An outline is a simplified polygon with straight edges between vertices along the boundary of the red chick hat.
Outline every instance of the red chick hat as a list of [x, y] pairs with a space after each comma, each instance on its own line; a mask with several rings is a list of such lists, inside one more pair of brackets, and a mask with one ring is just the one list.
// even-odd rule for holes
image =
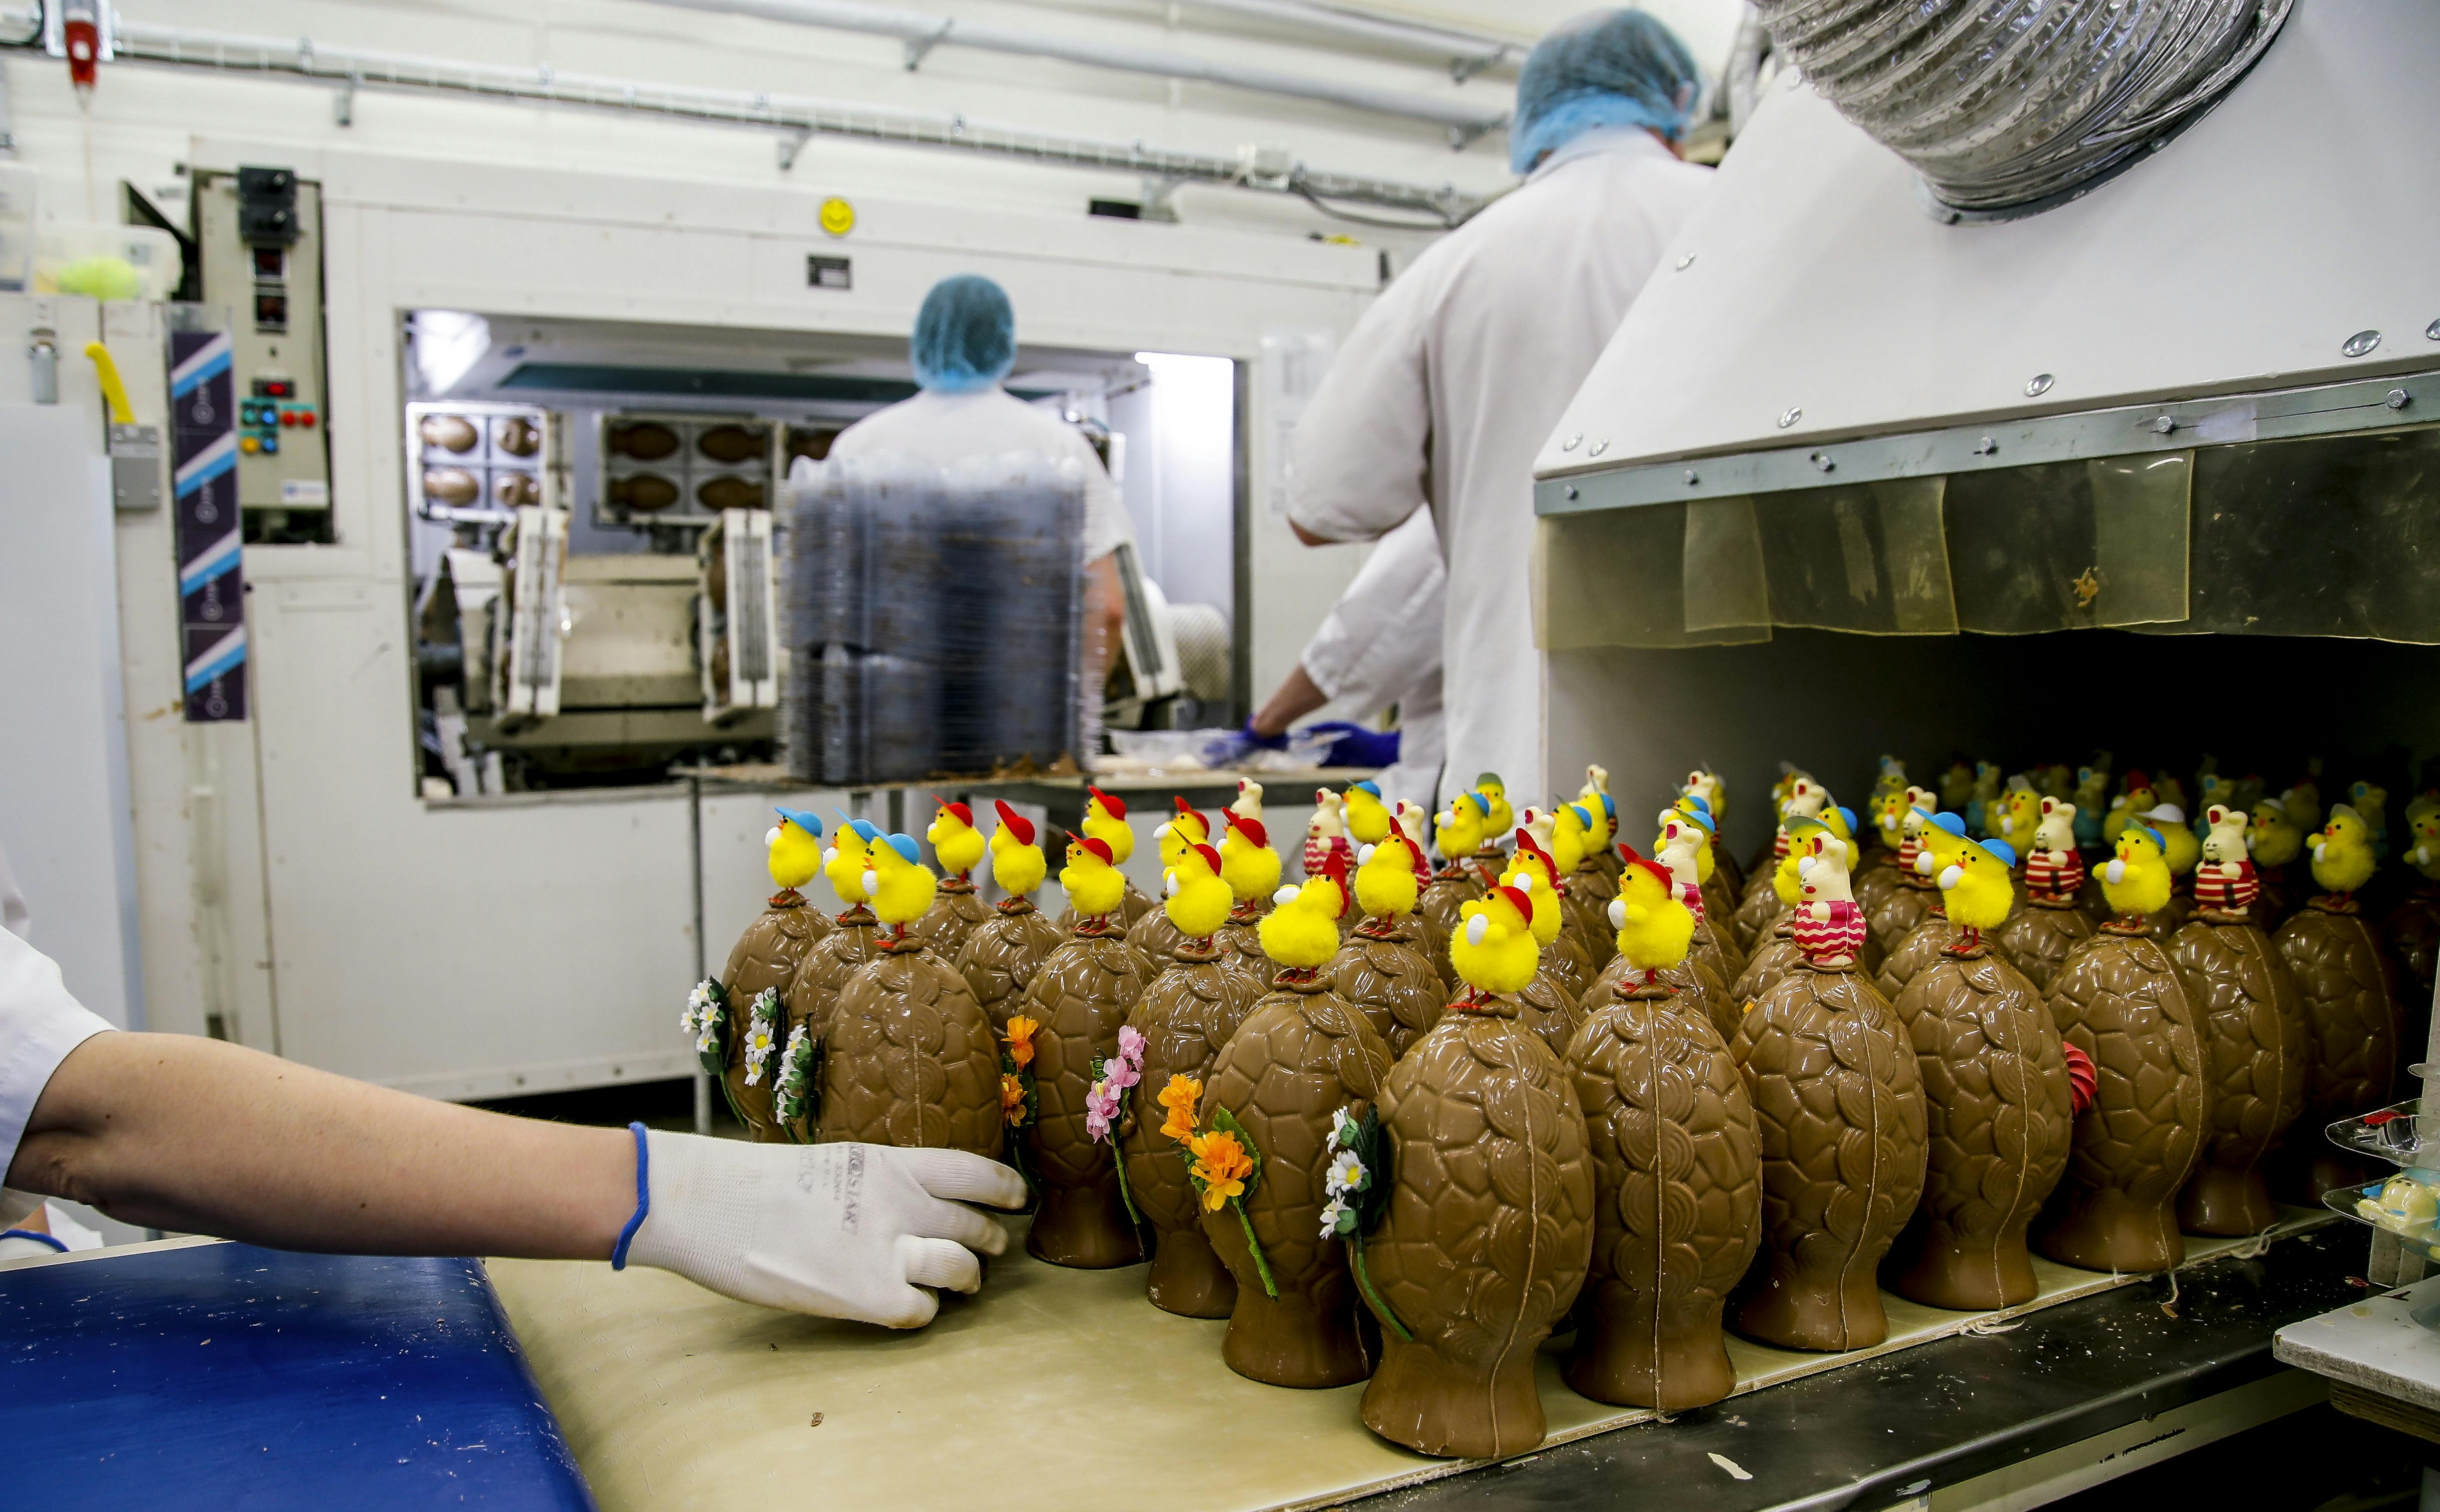
[[1185, 847], [1188, 851], [1197, 855], [1211, 871], [1216, 877], [1221, 872], [1222, 864], [1217, 852], [1208, 844], [1200, 842], [1193, 842]]
[[971, 808], [964, 802], [945, 800], [934, 793], [934, 797], [941, 810], [956, 818], [960, 823], [971, 827], [973, 822]]
[[1336, 885], [1340, 900], [1337, 917], [1344, 917], [1353, 902], [1353, 893], [1349, 878], [1351, 853], [1343, 849], [1334, 849], [1328, 854], [1321, 874]]
[[1095, 786], [1088, 785], [1087, 790], [1091, 797], [1099, 801], [1113, 819], [1124, 820], [1127, 812], [1125, 802]]
[[1210, 821], [1202, 813], [1190, 803], [1182, 795], [1173, 797], [1174, 805], [1181, 819], [1191, 819], [1196, 822], [1207, 836], [1211, 833]]
[[1555, 876], [1557, 872], [1554, 860], [1539, 845], [1528, 829], [1520, 827], [1515, 832], [1517, 850], [1529, 852], [1543, 862], [1547, 870]]
[[1526, 892], [1510, 886], [1500, 885], [1490, 890], [1490, 894], [1503, 897], [1516, 912], [1519, 918], [1530, 925], [1534, 914], [1533, 902]]
[[1244, 834], [1250, 842], [1257, 846], [1267, 846], [1267, 837], [1266, 828], [1261, 820], [1247, 818], [1232, 810], [1222, 810], [1229, 825]]
[[1011, 830], [1020, 843], [1030, 845], [1035, 842], [1035, 829], [1032, 821], [1014, 812], [1005, 801], [994, 800], [995, 806], [1002, 827]]
[[1071, 834], [1069, 837], [1071, 846], [1082, 849], [1093, 855], [1105, 864], [1115, 864], [1112, 853], [1107, 843], [1098, 838]]

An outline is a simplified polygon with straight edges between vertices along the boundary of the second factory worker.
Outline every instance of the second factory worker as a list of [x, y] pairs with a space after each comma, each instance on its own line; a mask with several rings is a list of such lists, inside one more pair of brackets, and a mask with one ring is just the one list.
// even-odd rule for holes
[[1577, 18], [1546, 36], [1531, 53], [1519, 78], [1510, 157], [1526, 183], [1426, 250], [1359, 319], [1298, 424], [1294, 439], [1290, 522], [1307, 544], [1382, 538], [1421, 510], [1429, 510], [1446, 566], [1446, 610], [1441, 633], [1448, 773], [1503, 772], [1531, 791], [1545, 787], [1543, 659], [1534, 645], [1529, 579], [1534, 461], [1538, 449], [1708, 185], [1710, 171], [1682, 162], [1677, 151], [1699, 92], [1694, 58], [1668, 28], [1641, 10], [1607, 10]]

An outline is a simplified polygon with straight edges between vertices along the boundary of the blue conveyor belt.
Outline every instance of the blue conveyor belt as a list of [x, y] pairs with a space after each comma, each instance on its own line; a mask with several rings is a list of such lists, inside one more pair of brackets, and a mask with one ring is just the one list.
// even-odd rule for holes
[[242, 1507], [273, 1512], [472, 1506], [504, 1509], [590, 1509], [594, 1504], [477, 1261], [295, 1254], [220, 1243], [0, 1272], [0, 1480], [13, 1507]]

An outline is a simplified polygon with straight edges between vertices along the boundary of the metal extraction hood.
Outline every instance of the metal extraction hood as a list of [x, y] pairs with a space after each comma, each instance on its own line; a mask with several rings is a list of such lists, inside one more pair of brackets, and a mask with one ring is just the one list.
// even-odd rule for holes
[[1900, 478], [2440, 420], [2440, 27], [2429, 5], [2299, 0], [2266, 52], [2216, 104], [2125, 171], [2040, 213], [1981, 223], [1948, 218], [1910, 166], [1799, 81], [1783, 76], [1720, 169], [1713, 189], [1624, 322], [1537, 459], [1537, 512], [1545, 515]]

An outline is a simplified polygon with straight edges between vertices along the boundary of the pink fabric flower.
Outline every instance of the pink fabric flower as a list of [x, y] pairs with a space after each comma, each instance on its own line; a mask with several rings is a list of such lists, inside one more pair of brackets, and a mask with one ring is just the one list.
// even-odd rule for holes
[[1104, 1066], [1105, 1082], [1114, 1094], [1138, 1085], [1146, 1043], [1145, 1036], [1132, 1026], [1121, 1026], [1119, 1032], [1119, 1053], [1117, 1059]]
[[1106, 1079], [1093, 1084], [1088, 1090], [1085, 1112], [1085, 1124], [1089, 1139], [1097, 1143], [1109, 1137], [1112, 1122], [1118, 1116], [1119, 1099], [1117, 1092]]

